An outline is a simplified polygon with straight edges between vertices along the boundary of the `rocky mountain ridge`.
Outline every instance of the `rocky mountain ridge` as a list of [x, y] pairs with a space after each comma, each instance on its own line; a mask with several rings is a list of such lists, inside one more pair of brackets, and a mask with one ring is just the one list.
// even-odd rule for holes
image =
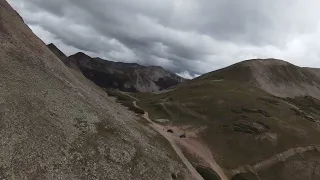
[[99, 86], [103, 88], [111, 88], [118, 89], [123, 91], [136, 92], [157, 92], [175, 86], [180, 83], [185, 81], [185, 79], [177, 75], [166, 70], [159, 66], [143, 66], [136, 63], [126, 63], [109, 61], [99, 58], [93, 58], [85, 54], [80, 52], [75, 54], [68, 57], [68, 60], [65, 60], [65, 57], [60, 55], [61, 54], [59, 49], [53, 45], [49, 43], [48, 47], [59, 56], [61, 60], [68, 66], [81, 71], [83, 75], [95, 83]]

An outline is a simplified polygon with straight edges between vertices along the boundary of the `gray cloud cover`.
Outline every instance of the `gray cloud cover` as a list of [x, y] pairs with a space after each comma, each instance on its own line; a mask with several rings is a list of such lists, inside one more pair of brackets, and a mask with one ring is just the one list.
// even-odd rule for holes
[[135, 62], [146, 65], [159, 65], [186, 77], [193, 77], [231, 64], [248, 58], [266, 58], [270, 57], [283, 59], [298, 65], [320, 67], [320, 11], [320, 0], [243, 0], [239, 1], [233, 0], [90, 0], [9, 0], [10, 4], [21, 14], [25, 21], [38, 36], [47, 43], [53, 42], [68, 55], [81, 51], [90, 55], [116, 61]]

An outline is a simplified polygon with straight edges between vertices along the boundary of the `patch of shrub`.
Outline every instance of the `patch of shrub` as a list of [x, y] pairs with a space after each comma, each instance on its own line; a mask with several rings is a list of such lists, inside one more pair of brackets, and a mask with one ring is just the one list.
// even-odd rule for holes
[[267, 129], [271, 129], [269, 128], [271, 127], [262, 122], [258, 121], [256, 121], [256, 123], [261, 125], [262, 126]]
[[240, 173], [235, 175], [234, 175], [231, 180], [258, 180], [258, 178], [255, 174], [251, 173]]
[[251, 134], [257, 134], [261, 133], [261, 130], [257, 128], [250, 125], [248, 125], [243, 123], [237, 122], [239, 123], [234, 123], [233, 125], [233, 129], [238, 132], [241, 132]]
[[293, 111], [294, 111], [297, 116], [300, 116], [304, 118], [313, 122], [315, 122], [315, 121], [314, 117], [313, 117], [298, 109], [294, 108], [289, 108]]
[[121, 102], [121, 104], [129, 109], [129, 110], [134, 112], [138, 114], [144, 114], [144, 110], [141, 109], [134, 106], [133, 103], [134, 102], [125, 101], [123, 102]]
[[231, 109], [232, 112], [235, 113], [239, 114], [243, 112], [242, 111], [241, 109]]
[[262, 101], [268, 104], [274, 105], [278, 105], [281, 103], [278, 101], [273, 99], [267, 98], [258, 98], [258, 100]]
[[232, 109], [230, 110], [234, 113], [240, 114], [245, 112], [248, 113], [257, 113], [261, 114], [266, 117], [271, 117], [271, 116], [267, 111], [259, 109], [243, 108], [239, 109]]
[[271, 117], [271, 116], [267, 111], [259, 109], [254, 109], [246, 108], [242, 108], [243, 113], [244, 112], [253, 113], [259, 113], [266, 117]]

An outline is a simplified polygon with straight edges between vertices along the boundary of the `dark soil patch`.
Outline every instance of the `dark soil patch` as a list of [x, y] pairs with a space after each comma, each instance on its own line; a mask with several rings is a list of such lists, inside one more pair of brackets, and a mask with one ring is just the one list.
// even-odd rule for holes
[[199, 167], [196, 167], [197, 172], [202, 176], [204, 180], [220, 180], [220, 178], [217, 174], [216, 172], [209, 168], [201, 166], [197, 166]]
[[177, 175], [173, 173], [171, 175], [172, 179], [177, 179]]

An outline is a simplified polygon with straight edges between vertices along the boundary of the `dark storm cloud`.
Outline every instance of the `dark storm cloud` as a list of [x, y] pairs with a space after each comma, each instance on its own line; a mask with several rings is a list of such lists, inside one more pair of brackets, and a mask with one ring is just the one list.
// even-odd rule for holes
[[47, 42], [51, 41], [57, 42], [59, 47], [68, 54], [74, 53], [79, 50], [84, 51], [96, 56], [117, 61], [136, 62], [147, 65], [159, 65], [186, 76], [195, 76], [225, 66], [243, 59], [259, 57], [263, 58], [268, 57], [283, 58], [294, 63], [310, 66], [319, 64], [319, 54], [316, 50], [320, 45], [316, 39], [320, 37], [319, 22], [317, 18], [320, 14], [317, 8], [320, 3], [315, 0], [302, 1], [298, 0], [287, 1], [283, 0], [245, 0], [241, 1], [221, 0], [125, 0], [31, 0], [11, 0], [10, 2], [23, 17], [37, 35]]

